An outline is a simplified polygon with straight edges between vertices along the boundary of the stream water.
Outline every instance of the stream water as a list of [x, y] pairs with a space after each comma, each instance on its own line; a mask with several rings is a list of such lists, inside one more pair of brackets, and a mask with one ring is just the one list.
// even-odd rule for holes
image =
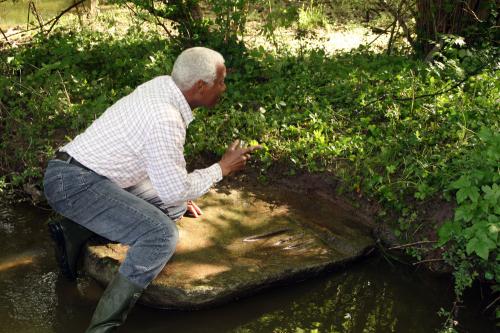
[[[449, 278], [431, 274], [422, 270], [388, 261], [383, 257], [375, 255], [369, 258], [313, 279], [261, 292], [256, 295], [238, 300], [213, 309], [187, 312], [158, 310], [138, 306], [133, 310], [121, 332], [156, 332], [223, 333], [266, 332], [285, 333], [308, 332], [317, 327], [319, 332], [415, 332], [430, 333], [439, 329], [442, 319], [436, 314], [441, 307], [449, 308], [452, 300], [452, 287]], [[59, 273], [53, 258], [52, 245], [45, 226], [49, 212], [26, 205], [0, 206], [0, 333], [84, 332], [103, 289], [89, 277], [80, 277], [76, 283], [66, 281]], [[460, 310], [459, 324], [460, 332], [495, 332], [495, 325], [483, 315], [479, 289], [473, 289], [466, 297], [466, 306]]]

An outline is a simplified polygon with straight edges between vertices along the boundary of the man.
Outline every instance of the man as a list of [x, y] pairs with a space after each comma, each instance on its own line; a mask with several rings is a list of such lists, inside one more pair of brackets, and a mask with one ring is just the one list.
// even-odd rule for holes
[[259, 147], [240, 148], [237, 141], [230, 146], [220, 161], [207, 168], [187, 174], [183, 151], [187, 126], [193, 119], [192, 109], [202, 106], [211, 107], [215, 106], [226, 87], [224, 81], [226, 73], [223, 56], [207, 48], [196, 47], [183, 51], [175, 61], [171, 76], [160, 76], [139, 86], [129, 95], [122, 98], [104, 112], [88, 129], [58, 151], [55, 159], [50, 161], [44, 177], [45, 194], [50, 205], [67, 219], [49, 224], [49, 228], [56, 245], [59, 263], [64, 274], [74, 278], [76, 274], [76, 261], [80, 248], [92, 233], [130, 246], [126, 257], [117, 274], [105, 290], [97, 306], [87, 332], [109, 332], [120, 326], [142, 292], [163, 268], [174, 252], [178, 238], [178, 234], [174, 221], [180, 218], [186, 209], [196, 216], [202, 212], [192, 201], [207, 192], [210, 187], [227, 175], [243, 168], [251, 152]]

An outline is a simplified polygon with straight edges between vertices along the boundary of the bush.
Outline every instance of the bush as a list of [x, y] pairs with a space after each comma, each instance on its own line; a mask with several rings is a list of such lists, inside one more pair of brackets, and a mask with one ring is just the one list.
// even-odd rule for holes
[[17, 50], [7, 49], [1, 51], [0, 75], [0, 111], [2, 115], [0, 123], [1, 142], [0, 171], [12, 189], [26, 183], [39, 184], [47, 158], [51, 156], [56, 147], [83, 130], [112, 103], [129, 92], [142, 82], [169, 71], [176, 56], [169, 51], [168, 45], [156, 35], [145, 36], [132, 28], [127, 35], [121, 38], [84, 30], [77, 34], [70, 32], [58, 32], [47, 39], [39, 38], [30, 45]]

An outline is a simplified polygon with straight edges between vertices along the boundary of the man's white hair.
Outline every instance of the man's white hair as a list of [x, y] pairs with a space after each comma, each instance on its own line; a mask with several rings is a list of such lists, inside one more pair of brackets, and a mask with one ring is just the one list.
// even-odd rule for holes
[[207, 83], [212, 85], [216, 79], [217, 71], [217, 67], [224, 64], [224, 57], [219, 53], [210, 49], [202, 47], [194, 47], [185, 50], [178, 56], [174, 64], [171, 76], [174, 81], [181, 91], [189, 90], [198, 80], [202, 80]]

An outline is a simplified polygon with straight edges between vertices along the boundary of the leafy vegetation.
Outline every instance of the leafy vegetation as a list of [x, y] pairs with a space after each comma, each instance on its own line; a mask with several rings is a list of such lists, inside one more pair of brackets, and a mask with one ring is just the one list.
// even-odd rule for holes
[[[455, 271], [456, 291], [460, 296], [465, 287], [470, 286], [473, 280], [479, 275], [483, 278], [490, 281], [500, 281], [500, 251], [500, 240], [498, 236], [500, 225], [500, 135], [498, 131], [494, 132], [486, 128], [482, 128], [478, 135], [479, 139], [475, 148], [466, 156], [459, 159], [457, 163], [463, 168], [459, 178], [448, 186], [448, 190], [456, 191], [457, 208], [453, 219], [445, 223], [439, 230], [440, 241], [439, 246], [451, 242], [452, 247], [445, 256], [452, 265], [458, 269]], [[470, 259], [463, 262], [463, 258]]]
[[[188, 159], [221, 155], [228, 143], [235, 138], [264, 145], [253, 163], [261, 180], [307, 172], [312, 173], [323, 172], [341, 181], [338, 191], [377, 201], [380, 206], [378, 217], [381, 223], [390, 223], [402, 242], [431, 237], [421, 231], [431, 229], [447, 263], [453, 267], [458, 298], [476, 279], [489, 282], [497, 292], [500, 279], [500, 257], [498, 232], [500, 225], [500, 122], [498, 60], [498, 49], [487, 41], [472, 49], [458, 36], [442, 36], [443, 46], [428, 63], [403, 54], [375, 53], [365, 46], [347, 53], [329, 54], [321, 49], [302, 49], [298, 54], [281, 47], [279, 53], [267, 50], [262, 47], [248, 48], [239, 39], [244, 30], [247, 1], [209, 2], [217, 15], [200, 26], [177, 28], [184, 41], [195, 32], [205, 31], [196, 42], [222, 50], [232, 68], [227, 78], [228, 91], [217, 109], [197, 109], [195, 122], [189, 128], [186, 152]], [[0, 192], [13, 193], [28, 185], [39, 187], [45, 164], [56, 148], [83, 130], [113, 102], [132, 91], [137, 85], [158, 75], [169, 73], [179, 48], [179, 39], [167, 39], [139, 24], [132, 24], [124, 35], [82, 28], [78, 31], [61, 29], [47, 37], [39, 36], [24, 47], [0, 49]], [[324, 9], [309, 1], [299, 8], [289, 8], [279, 13], [270, 11], [262, 29], [264, 35], [271, 36], [277, 26], [267, 18], [278, 18], [281, 26], [290, 26], [293, 21], [298, 30], [320, 27], [325, 21]], [[455, 209], [454, 217], [441, 226], [425, 225], [427, 207], [442, 205], [448, 199]], [[171, 8], [160, 7], [146, 15], [169, 17]], [[411, 252], [418, 257], [422, 252]]]

